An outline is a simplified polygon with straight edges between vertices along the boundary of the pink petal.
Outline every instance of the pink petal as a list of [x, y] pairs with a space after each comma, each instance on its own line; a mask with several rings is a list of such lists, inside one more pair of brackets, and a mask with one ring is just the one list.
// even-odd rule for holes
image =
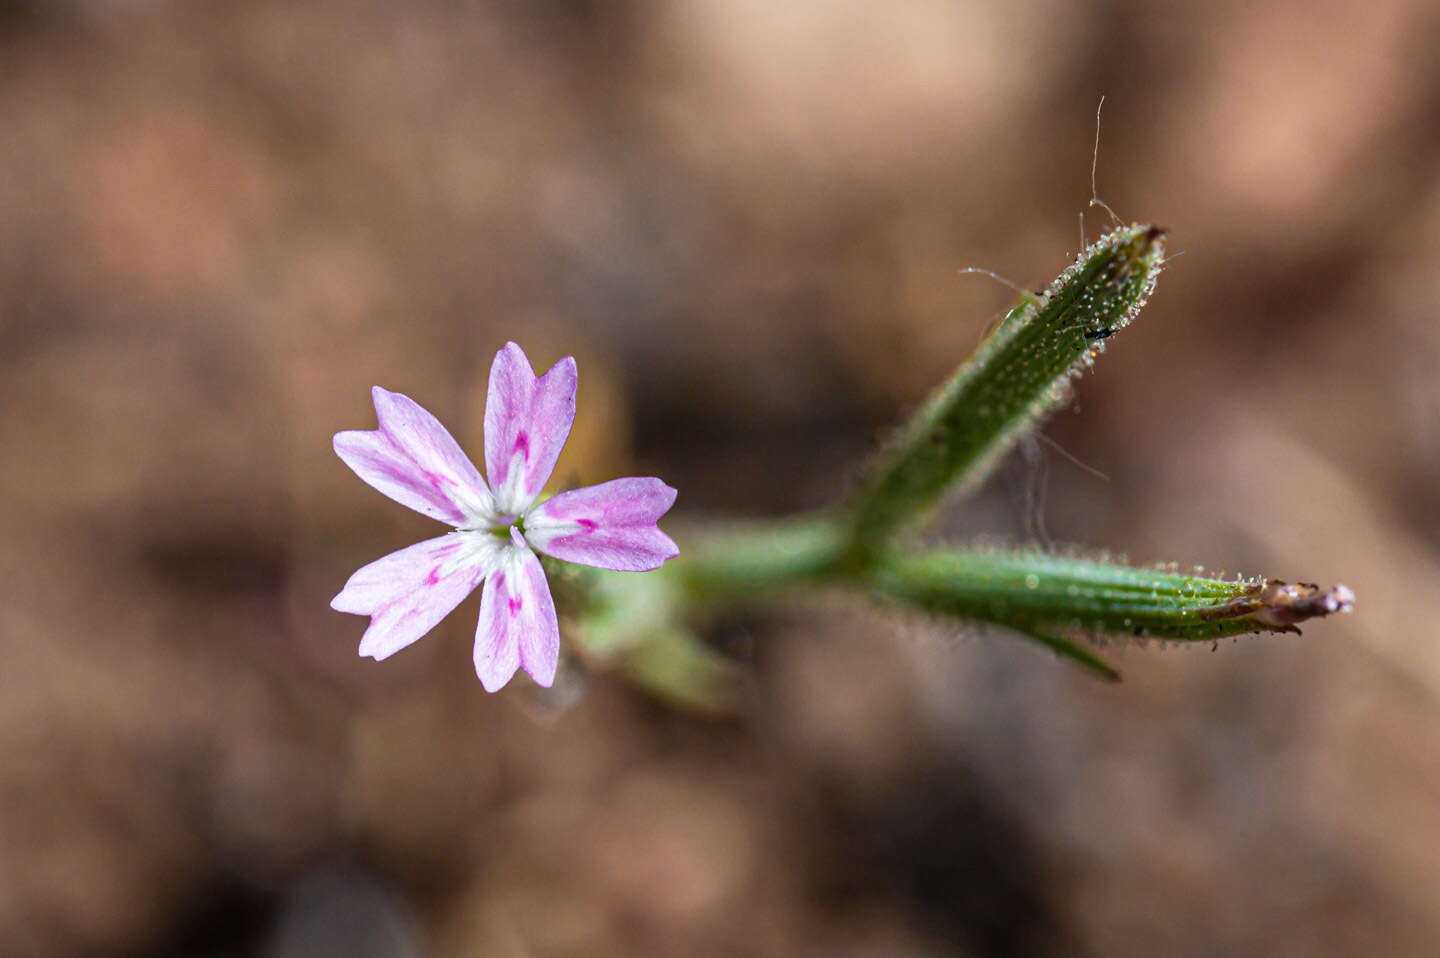
[[334, 436], [334, 449], [340, 457], [361, 479], [397, 502], [429, 516], [457, 526], [486, 524], [494, 514], [492, 498], [478, 471], [439, 420], [408, 397], [377, 386], [371, 391], [380, 427], [377, 431], [345, 431]]
[[519, 667], [523, 667], [539, 685], [548, 688], [553, 684], [558, 664], [559, 638], [556, 610], [538, 557], [528, 547], [509, 550], [504, 566], [485, 579], [474, 653], [476, 671], [486, 690], [492, 693], [504, 686]]
[[619, 571], [649, 571], [679, 554], [674, 542], [656, 526], [656, 521], [669, 510], [676, 498], [676, 490], [655, 478], [629, 477], [558, 494], [532, 510], [524, 519], [525, 537], [534, 549], [567, 561]]
[[497, 506], [502, 514], [515, 515], [524, 511], [539, 495], [552, 472], [573, 425], [578, 378], [575, 360], [569, 356], [556, 363], [543, 377], [536, 378], [526, 356], [517, 344], [510, 342], [498, 352], [492, 365], [485, 417], [485, 443], [487, 472], [494, 489]]
[[[414, 544], [366, 565], [351, 576], [343, 590], [331, 600], [331, 606], [338, 611], [371, 616], [371, 622], [360, 643], [359, 654], [382, 660], [421, 638], [473, 591], [485, 574], [498, 562], [498, 550], [491, 545], [488, 553], [475, 549], [485, 541], [452, 534]], [[468, 558], [463, 554], [467, 550], [473, 554]]]

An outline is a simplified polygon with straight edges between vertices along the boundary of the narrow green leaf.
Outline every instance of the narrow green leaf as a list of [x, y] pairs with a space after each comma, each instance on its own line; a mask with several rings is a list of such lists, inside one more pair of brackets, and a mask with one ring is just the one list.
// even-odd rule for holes
[[1130, 322], [1152, 291], [1163, 259], [1162, 230], [1154, 226], [1135, 225], [1114, 231], [1086, 249], [1038, 298], [1028, 298], [1013, 308], [971, 357], [901, 430], [853, 502], [853, 550], [871, 556], [888, 537], [932, 508], [944, 495], [972, 490], [991, 472], [1003, 453], [1068, 396], [1068, 381], [1091, 363], [1110, 335]]
[[1118, 682], [1121, 678], [1120, 672], [1094, 652], [1077, 642], [1040, 632], [1022, 632], [1028, 637], [1048, 647], [1058, 655], [1069, 659], [1089, 671], [1097, 677], [1110, 682]]
[[1351, 610], [1354, 596], [1343, 584], [1324, 591], [1313, 584], [1293, 584], [1265, 579], [1231, 580], [1030, 552], [1007, 553], [983, 550], [933, 550], [912, 554], [887, 553], [872, 566], [868, 580], [874, 594], [933, 614], [1004, 626], [1036, 639], [1099, 672], [1108, 667], [1082, 657], [1074, 641], [1092, 638], [1119, 637], [1198, 641], [1261, 631], [1298, 632], [1297, 624], [1310, 618]]

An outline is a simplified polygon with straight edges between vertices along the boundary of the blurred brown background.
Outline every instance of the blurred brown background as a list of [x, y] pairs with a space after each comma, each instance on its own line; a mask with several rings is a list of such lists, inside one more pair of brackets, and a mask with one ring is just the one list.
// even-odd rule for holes
[[[1440, 952], [1440, 89], [1440, 15], [1432, 2], [1078, 3], [440, 2], [13, 0], [0, 6], [0, 449], [0, 955], [1420, 955]], [[676, 515], [773, 514], [837, 501], [875, 440], [966, 354], [1013, 294], [959, 268], [979, 265], [1042, 286], [1073, 256], [1089, 191], [1094, 110], [1106, 95], [1098, 192], [1125, 217], [1168, 226], [1176, 258], [1138, 325], [1122, 334], [1046, 434], [1103, 479], [1042, 444], [946, 519], [947, 534], [1049, 540], [1355, 588], [1357, 613], [1287, 636], [1194, 650], [1118, 649], [1127, 682], [1108, 688], [1022, 643], [890, 621], [829, 597], [720, 625], [712, 637], [753, 676], [746, 709], [722, 721], [672, 712], [602, 674], [570, 712], [538, 722], [519, 691], [487, 697], [470, 671], [475, 598], [428, 638], [382, 666], [354, 656], [365, 621], [327, 608], [351, 570], [436, 528], [361, 484], [330, 452], [332, 432], [374, 425], [367, 390], [375, 382], [416, 396], [476, 449], [489, 359], [511, 337], [540, 365], [573, 353], [581, 366], [580, 418], [559, 474], [585, 481], [654, 473], [681, 489]]]

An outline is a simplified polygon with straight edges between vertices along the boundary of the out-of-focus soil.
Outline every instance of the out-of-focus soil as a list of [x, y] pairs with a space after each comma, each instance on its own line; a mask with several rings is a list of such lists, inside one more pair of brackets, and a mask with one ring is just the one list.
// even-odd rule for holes
[[[0, 925], [0, 955], [1424, 955], [1440, 943], [1440, 319], [1440, 22], [1432, 3], [1080, 4], [643, 3], [27, 2], [0, 4]], [[727, 623], [712, 636], [750, 676], [744, 709], [726, 720], [680, 714], [599, 673], [573, 710], [538, 721], [520, 689], [488, 697], [470, 671], [474, 597], [424, 641], [381, 665], [354, 655], [364, 621], [327, 608], [350, 571], [435, 529], [360, 483], [330, 452], [332, 432], [372, 426], [371, 384], [415, 395], [476, 450], [490, 357], [512, 338], [540, 365], [573, 353], [582, 375], [576, 432], [556, 475], [579, 482], [654, 473], [681, 490], [676, 516], [769, 515], [838, 501], [877, 440], [966, 354], [1013, 294], [959, 268], [986, 266], [1029, 288], [1045, 284], [1108, 218], [1089, 201], [1094, 108], [1106, 95], [1098, 194], [1122, 215], [1167, 226], [1175, 258], [1139, 323], [1118, 336], [1041, 444], [945, 519], [944, 535], [1095, 545], [1131, 556], [1350, 585], [1360, 598], [1353, 617], [1215, 649], [1114, 649], [1127, 681], [1110, 688], [1004, 636], [960, 636], [825, 596]]]

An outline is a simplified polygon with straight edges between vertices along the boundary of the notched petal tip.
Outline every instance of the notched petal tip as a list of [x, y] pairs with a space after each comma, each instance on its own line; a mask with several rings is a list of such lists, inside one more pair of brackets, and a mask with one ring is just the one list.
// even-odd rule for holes
[[569, 380], [572, 393], [571, 398], [573, 402], [573, 392], [578, 382], [578, 365], [573, 356], [564, 356], [552, 365], [540, 379], [547, 379], [552, 376], [562, 380]]
[[486, 693], [496, 693], [505, 687], [513, 677], [518, 667], [518, 663], [512, 664], [503, 664], [497, 661], [481, 661], [478, 657], [475, 661], [476, 673]]
[[[491, 372], [491, 380], [492, 386], [498, 378], [513, 388], [514, 384], [532, 383], [536, 378], [532, 365], [522, 347], [512, 341], [507, 341], [496, 354], [492, 361]], [[515, 377], [514, 382], [507, 382], [508, 377]]]
[[679, 550], [674, 541], [663, 532], [657, 530], [651, 536], [651, 551], [642, 557], [637, 557], [633, 564], [616, 570], [621, 571], [648, 572], [661, 568], [667, 562], [678, 557]]
[[658, 510], [656, 518], [663, 517], [672, 508], [678, 497], [678, 489], [670, 486], [662, 480], [652, 477], [646, 477], [645, 481], [650, 482], [654, 484], [652, 495], [655, 506]]
[[418, 402], [406, 394], [390, 390], [378, 385], [373, 385], [371, 391], [372, 404], [376, 412], [379, 429], [386, 432], [387, 419], [393, 420], [400, 414], [411, 408], [421, 410], [422, 415], [430, 415]]
[[363, 481], [405, 506], [455, 526], [483, 523], [493, 513], [493, 498], [481, 475], [446, 428], [434, 415], [406, 395], [376, 385], [371, 390], [379, 428], [367, 431], [354, 430], [337, 433], [331, 441], [336, 453]]
[[368, 441], [365, 437], [374, 435], [374, 431], [358, 430], [344, 430], [334, 434], [332, 438], [332, 448], [340, 458], [350, 464], [347, 457], [361, 453]]
[[379, 637], [371, 639], [368, 629], [361, 641], [357, 651], [359, 657], [370, 659], [377, 662], [382, 661], [400, 649], [394, 648], [387, 649], [382, 647]]
[[[371, 620], [359, 644], [359, 654], [379, 660], [390, 656], [424, 636], [473, 591], [488, 568], [479, 558], [466, 559], [462, 552], [463, 541], [452, 534], [417, 543], [367, 564], [350, 576], [343, 589], [329, 603], [338, 612], [369, 616]], [[456, 563], [457, 557], [466, 561]]]
[[558, 657], [537, 663], [526, 662], [522, 665], [523, 669], [538, 686], [548, 689], [553, 686], [558, 670]]
[[579, 374], [573, 357], [564, 357], [537, 379], [527, 357], [517, 344], [508, 343], [496, 355], [492, 366], [485, 413], [485, 454], [487, 473], [501, 511], [514, 514], [525, 511], [543, 491], [573, 425]]
[[567, 373], [573, 378], [578, 378], [578, 366], [573, 356], [565, 356], [558, 360], [542, 376], [535, 376], [534, 367], [522, 347], [514, 341], [507, 341], [498, 352], [492, 365], [492, 370], [503, 363], [511, 369], [518, 370], [522, 369], [530, 374], [531, 379], [543, 379], [558, 371], [563, 375]]

